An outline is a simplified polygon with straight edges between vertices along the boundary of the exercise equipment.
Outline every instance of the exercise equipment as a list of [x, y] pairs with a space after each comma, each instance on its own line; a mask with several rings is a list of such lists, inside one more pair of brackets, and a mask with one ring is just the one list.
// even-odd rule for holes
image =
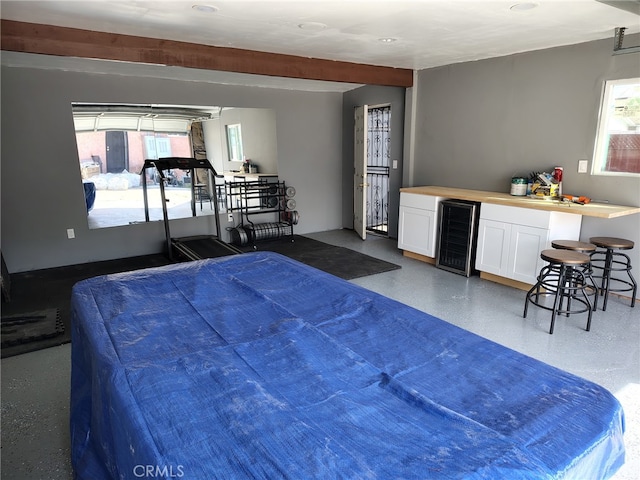
[[[142, 172], [142, 179], [145, 214], [145, 220], [149, 222], [146, 169], [155, 167], [160, 177], [160, 190], [167, 252], [169, 259], [173, 260], [174, 252], [189, 260], [197, 260], [235, 254], [242, 253], [238, 248], [228, 244], [220, 239], [219, 209], [216, 186], [212, 189], [216, 231], [216, 236], [209, 235], [185, 237], [181, 238], [171, 238], [168, 214], [166, 203], [165, 184], [169, 179], [169, 171], [173, 169], [179, 169], [190, 172], [190, 178], [195, 179], [195, 169], [205, 169], [211, 172], [214, 178], [218, 175], [208, 159], [199, 159], [188, 157], [165, 157], [165, 158], [145, 160]], [[191, 204], [192, 216], [196, 217], [195, 190], [194, 182], [191, 181]]]

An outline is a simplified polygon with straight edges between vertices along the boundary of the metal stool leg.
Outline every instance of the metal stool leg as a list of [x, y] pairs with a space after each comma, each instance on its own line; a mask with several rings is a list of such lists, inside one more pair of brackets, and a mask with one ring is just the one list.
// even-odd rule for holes
[[587, 279], [589, 279], [591, 286], [594, 290], [594, 294], [593, 311], [596, 311], [597, 309], [599, 290], [594, 278], [593, 279], [593, 274], [592, 269], [590, 264], [583, 272], [583, 273]]
[[564, 294], [564, 287], [566, 280], [565, 276], [567, 271], [564, 265], [561, 265], [559, 275], [558, 281], [558, 285], [554, 299], [554, 302], [552, 312], [552, 317], [550, 327], [549, 334], [553, 334], [555, 323], [556, 316], [558, 311], [558, 304], [562, 305], [561, 300]]
[[[523, 318], [527, 318], [528, 306], [529, 302], [536, 304], [539, 300], [541, 287], [545, 278], [551, 271], [552, 267], [551, 266], [547, 266], [542, 268], [537, 278], [536, 284], [528, 291], [525, 297], [525, 305], [523, 314]], [[535, 303], [531, 298], [535, 291]]]
[[631, 273], [631, 261], [629, 256], [625, 254], [620, 253], [617, 255], [624, 257], [626, 261], [625, 264], [625, 270], [628, 276], [630, 281], [628, 283], [631, 287], [632, 294], [631, 297], [631, 302], [630, 306], [633, 307], [635, 306], [635, 301], [637, 293], [637, 283], [635, 279]]
[[[590, 331], [593, 311], [593, 306], [590, 300], [590, 294], [587, 289], [596, 288], [592, 277], [590, 286], [587, 282], [587, 276], [589, 272], [570, 264], [560, 263], [558, 264], [551, 264], [540, 270], [536, 284], [526, 293], [523, 317], [527, 317], [529, 303], [552, 312], [549, 334], [553, 334], [557, 316], [563, 314], [568, 317], [574, 313], [588, 313], [586, 331]], [[548, 297], [553, 295], [553, 306], [545, 305], [541, 297]], [[571, 308], [574, 301], [582, 305], [577, 308]], [[566, 308], [564, 304], [566, 296]]]
[[[600, 278], [599, 294], [604, 297], [603, 302], [602, 310], [605, 311], [607, 306], [609, 296], [611, 292], [620, 292], [631, 291], [631, 307], [635, 307], [635, 300], [637, 293], [637, 283], [631, 272], [631, 264], [630, 257], [624, 253], [616, 252], [612, 248], [608, 248], [604, 251], [596, 251], [592, 256], [592, 260], [595, 256], [595, 261], [598, 265], [593, 268], [603, 271], [601, 276], [597, 275], [596, 278]], [[613, 275], [617, 272], [625, 272], [629, 280]], [[616, 282], [624, 285], [624, 288], [617, 288], [612, 286], [612, 282]]]
[[613, 253], [612, 249], [607, 248], [606, 252], [604, 269], [603, 271], [602, 288], [604, 297], [603, 302], [603, 306], [602, 310], [605, 311], [607, 306], [610, 288], [611, 274], [611, 270], [613, 259]]

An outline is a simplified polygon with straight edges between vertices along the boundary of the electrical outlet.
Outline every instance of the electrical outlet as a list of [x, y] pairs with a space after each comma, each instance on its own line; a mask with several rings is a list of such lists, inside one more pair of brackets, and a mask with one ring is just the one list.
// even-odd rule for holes
[[588, 167], [588, 160], [579, 160], [578, 163], [578, 173], [587, 173]]
[[69, 228], [68, 230], [67, 228], [67, 233], [68, 239], [74, 239], [75, 237], [75, 233], [73, 228]]
[[228, 220], [229, 222], [233, 222], [234, 221], [233, 216], [232, 212], [231, 214], [230, 212], [228, 215]]

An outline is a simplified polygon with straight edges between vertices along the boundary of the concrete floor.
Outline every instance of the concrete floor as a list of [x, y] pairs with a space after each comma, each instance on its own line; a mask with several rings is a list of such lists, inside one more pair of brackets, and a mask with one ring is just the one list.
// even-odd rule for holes
[[[341, 230], [307, 235], [318, 240], [348, 248], [401, 265], [401, 269], [357, 279], [352, 282], [400, 301], [511, 348], [597, 383], [610, 390], [621, 402], [625, 410], [627, 425], [625, 436], [627, 462], [614, 478], [618, 480], [640, 479], [640, 305], [630, 309], [628, 300], [611, 297], [607, 312], [598, 311], [594, 314], [591, 332], [585, 332], [586, 318], [584, 314], [558, 319], [553, 336], [548, 334], [550, 312], [530, 306], [528, 319], [523, 319], [524, 292], [474, 277], [466, 278], [403, 256], [393, 240], [370, 235], [364, 243], [352, 231]], [[71, 479], [72, 475], [69, 457], [69, 432], [70, 345], [63, 345], [2, 360], [2, 479]]]

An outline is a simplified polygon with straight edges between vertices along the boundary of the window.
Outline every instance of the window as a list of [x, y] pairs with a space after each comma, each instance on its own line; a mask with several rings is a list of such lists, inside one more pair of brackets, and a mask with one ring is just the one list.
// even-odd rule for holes
[[606, 81], [604, 86], [592, 166], [592, 174], [599, 175], [640, 175], [640, 78]]
[[[152, 134], [144, 136], [146, 152], [145, 159], [155, 159], [167, 157], [172, 157], [171, 146], [171, 139], [167, 137], [157, 137]], [[186, 156], [191, 156], [188, 148], [186, 151]], [[187, 142], [187, 147], [190, 145]]]
[[241, 124], [234, 124], [232, 125], [226, 125], [226, 131], [229, 161], [243, 161], [244, 154], [243, 153], [243, 148], [241, 130]]

